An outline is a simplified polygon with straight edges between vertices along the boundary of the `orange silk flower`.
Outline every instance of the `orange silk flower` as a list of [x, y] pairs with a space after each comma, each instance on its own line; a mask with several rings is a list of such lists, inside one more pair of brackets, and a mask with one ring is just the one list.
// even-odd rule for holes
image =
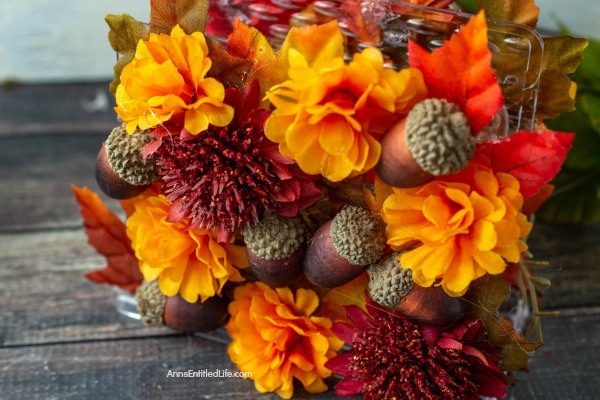
[[208, 125], [225, 126], [232, 120], [234, 112], [232, 107], [223, 103], [225, 92], [223, 85], [215, 79], [205, 77], [213, 64], [208, 56], [208, 48], [204, 35], [198, 32], [188, 35], [178, 25], [173, 28], [170, 36], [163, 34], [150, 34], [149, 40], [138, 43], [134, 59], [123, 68], [120, 78], [121, 82], [116, 90], [116, 111], [126, 124], [127, 131], [132, 134], [137, 127], [146, 129], [157, 126], [167, 121], [183, 125], [186, 130], [192, 134], [196, 134], [207, 129]]
[[201, 301], [219, 294], [227, 281], [240, 282], [244, 280], [236, 267], [243, 268], [249, 266], [244, 247], [231, 244], [222, 245], [217, 242], [216, 232], [200, 229], [186, 230], [186, 225], [182, 222], [171, 223], [167, 221], [170, 204], [163, 195], [144, 198], [135, 204], [135, 211], [127, 220], [127, 234], [131, 241], [136, 256], [140, 262], [140, 269], [146, 280], [151, 281], [158, 278], [161, 291], [167, 296], [173, 296], [179, 293], [188, 302], [195, 303], [200, 296]]
[[262, 283], [258, 282], [235, 288], [234, 299], [229, 306], [231, 317], [226, 327], [229, 334], [233, 341], [228, 347], [229, 356], [241, 371], [251, 372], [257, 390], [263, 393], [274, 391], [283, 398], [291, 398], [293, 394], [293, 378], [298, 379], [309, 393], [318, 393], [328, 390], [322, 379], [331, 375], [331, 371], [323, 365], [334, 356], [344, 343], [331, 332], [332, 323], [330, 319], [312, 315], [319, 305], [319, 298], [313, 290], [299, 289], [294, 293], [288, 287], [273, 289]]
[[281, 153], [295, 160], [302, 170], [309, 174], [322, 174], [325, 178], [335, 182], [364, 173], [374, 167], [379, 160], [381, 148], [378, 138], [398, 117], [393, 114], [405, 114], [417, 103], [426, 97], [426, 90], [421, 73], [415, 69], [396, 71], [384, 67], [384, 57], [378, 49], [370, 48], [356, 54], [347, 66], [344, 62], [344, 53], [342, 36], [336, 24], [328, 29], [307, 27], [302, 29], [315, 29], [319, 34], [305, 36], [305, 40], [314, 42], [299, 49], [287, 48], [289, 66], [288, 80], [271, 88], [266, 95], [271, 104], [276, 107], [265, 126], [265, 134], [272, 141], [279, 143]]
[[399, 259], [403, 267], [411, 269], [413, 279], [418, 285], [427, 287], [439, 282], [449, 296], [461, 296], [466, 292], [471, 282], [487, 273], [496, 275], [503, 272], [508, 262], [519, 262], [521, 253], [528, 248], [522, 240], [531, 230], [531, 225], [520, 211], [524, 201], [519, 189], [519, 182], [514, 176], [504, 173], [495, 173], [487, 167], [472, 163], [467, 169], [457, 174], [440, 178], [419, 187], [406, 189], [393, 188], [391, 193], [383, 203], [382, 216], [387, 225], [386, 233], [390, 246], [398, 250], [417, 244], [421, 245], [401, 254]]

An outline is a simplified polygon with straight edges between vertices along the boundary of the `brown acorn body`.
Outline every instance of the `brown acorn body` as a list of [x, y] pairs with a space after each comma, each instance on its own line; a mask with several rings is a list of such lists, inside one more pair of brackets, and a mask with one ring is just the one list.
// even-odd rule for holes
[[457, 297], [451, 297], [446, 294], [441, 287], [422, 287], [415, 284], [408, 294], [402, 297], [398, 303], [393, 308], [405, 315], [432, 325], [445, 326], [458, 322], [462, 318], [464, 314], [465, 305], [463, 300]]
[[137, 196], [147, 189], [150, 185], [135, 186], [127, 182], [118, 175], [111, 166], [108, 160], [105, 143], [103, 143], [97, 158], [95, 175], [97, 183], [103, 192], [110, 197], [116, 199], [128, 199]]
[[387, 184], [396, 187], [414, 187], [425, 183], [433, 179], [434, 175], [422, 169], [420, 165], [416, 162], [409, 150], [406, 141], [406, 118], [393, 125], [384, 135], [381, 140], [381, 156], [376, 168], [377, 175]]
[[310, 282], [316, 285], [328, 288], [332, 288], [340, 286], [358, 277], [366, 268], [365, 266], [354, 265], [340, 255], [338, 253], [334, 246], [331, 234], [331, 225], [332, 221], [328, 221], [318, 229], [310, 241], [303, 261], [304, 271], [306, 276]]
[[228, 316], [228, 299], [216, 296], [208, 299], [204, 302], [188, 303], [181, 296], [177, 295], [172, 297], [168, 297], [164, 312], [164, 324], [174, 329], [185, 333], [200, 332], [206, 332], [214, 330], [222, 326], [227, 322]]
[[302, 273], [302, 257], [304, 254], [304, 248], [302, 247], [293, 252], [290, 256], [277, 260], [267, 260], [258, 256], [248, 248], [246, 249], [251, 269], [257, 278], [261, 281], [272, 287], [282, 287], [291, 285], [298, 280]]

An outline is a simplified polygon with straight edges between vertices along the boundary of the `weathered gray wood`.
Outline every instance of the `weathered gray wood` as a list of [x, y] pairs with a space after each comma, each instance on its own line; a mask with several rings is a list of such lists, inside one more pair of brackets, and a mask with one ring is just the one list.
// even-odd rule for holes
[[[259, 395], [252, 382], [239, 378], [166, 378], [168, 371], [209, 370], [236, 370], [226, 354], [226, 345], [188, 336], [180, 337], [91, 342], [87, 343], [11, 348], [0, 348], [0, 391], [2, 398], [11, 399], [23, 398], [64, 399], [156, 399], [160, 398], [177, 399], [281, 399], [275, 394]], [[316, 397], [297, 389], [294, 399], [307, 399]], [[337, 398], [331, 394], [318, 397], [323, 400], [330, 400]]]
[[[0, 162], [0, 232], [81, 226], [79, 211], [70, 188], [70, 182], [82, 186], [87, 185], [95, 191], [99, 191], [94, 177], [95, 159], [102, 142], [108, 136], [108, 132], [103, 135], [34, 135], [6, 137], [0, 137], [0, 147], [2, 151]], [[108, 201], [115, 207], [116, 201]]]
[[549, 268], [535, 270], [537, 275], [549, 278], [552, 282], [552, 286], [546, 292], [542, 302], [545, 308], [562, 308], [600, 305], [600, 225], [581, 225], [551, 224], [538, 222], [530, 236], [529, 244], [536, 260], [542, 260], [551, 262]]
[[[13, 92], [0, 88], [0, 147], [4, 153], [0, 160], [0, 398], [195, 398], [250, 399], [258, 396], [251, 383], [241, 380], [165, 379], [169, 364], [179, 370], [206, 368], [232, 368], [223, 345], [179, 335], [167, 329], [148, 329], [136, 321], [118, 315], [113, 306], [111, 288], [93, 284], [84, 277], [84, 273], [104, 266], [104, 260], [87, 245], [78, 208], [69, 187], [70, 181], [97, 190], [94, 180], [94, 161], [101, 142], [116, 123], [113, 112], [82, 114], [79, 98], [92, 98], [98, 87], [94, 85], [75, 85], [63, 87], [19, 87]], [[600, 326], [600, 226], [556, 226], [538, 223], [530, 239], [530, 246], [537, 260], [549, 260], [553, 266], [543, 275], [552, 279], [554, 285], [544, 298], [545, 308], [561, 308], [563, 316], [544, 320], [545, 346], [536, 354], [529, 373], [511, 393], [514, 399], [578, 399], [599, 398], [600, 389], [596, 383], [600, 365], [597, 334]], [[115, 201], [106, 200], [114, 210], [120, 209]], [[64, 95], [70, 97], [62, 102], [54, 101]]]
[[108, 83], [92, 84], [46, 85], [21, 85], [0, 87], [0, 136], [31, 134], [46, 134], [50, 133], [71, 134], [101, 133], [111, 129], [111, 127], [118, 124], [114, 110], [114, 97], [108, 92]]
[[109, 286], [92, 284], [84, 277], [85, 273], [105, 266], [105, 261], [86, 242], [86, 237], [82, 229], [16, 234], [0, 234], [0, 346], [16, 346], [104, 339], [125, 338], [154, 335], [174, 335], [173, 331], [166, 328], [147, 328], [140, 322], [118, 315], [113, 302], [113, 291]]
[[[0, 392], [4, 398], [36, 398], [53, 399], [75, 398], [98, 399], [114, 398], [125, 399], [157, 398], [182, 399], [279, 399], [274, 395], [260, 395], [255, 391], [252, 383], [239, 378], [224, 379], [210, 378], [166, 378], [167, 370], [180, 371], [203, 369], [236, 369], [228, 359], [225, 345], [187, 336], [103, 341], [57, 345], [48, 345], [7, 348], [0, 348]], [[516, 375], [523, 380], [510, 390], [509, 399], [569, 400], [598, 398], [599, 387], [597, 377], [600, 373], [600, 338], [597, 334], [600, 329], [600, 314], [586, 316], [560, 317], [548, 321], [546, 325], [547, 344], [535, 354], [528, 373]], [[298, 391], [298, 399], [317, 398]], [[328, 393], [319, 398], [326, 400], [335, 398]]]

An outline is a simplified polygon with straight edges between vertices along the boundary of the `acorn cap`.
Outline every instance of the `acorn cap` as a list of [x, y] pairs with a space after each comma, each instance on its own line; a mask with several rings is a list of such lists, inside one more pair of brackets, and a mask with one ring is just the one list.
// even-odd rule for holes
[[351, 264], [364, 266], [376, 262], [380, 258], [385, 246], [385, 236], [382, 227], [376, 219], [371, 216], [367, 210], [359, 207], [349, 206], [345, 206], [333, 219], [331, 225], [330, 232], [334, 247], [338, 254], [350, 262]]
[[167, 298], [160, 290], [157, 279], [151, 282], [143, 281], [136, 291], [135, 296], [137, 303], [137, 308], [140, 313], [141, 318], [147, 325], [154, 326], [163, 325], [163, 317], [166, 304]]
[[151, 141], [151, 136], [150, 132], [146, 130], [142, 131], [138, 130], [131, 135], [126, 132], [124, 124], [113, 129], [106, 141], [106, 152], [109, 164], [120, 177], [130, 184], [137, 186], [149, 185], [155, 181], [156, 177], [156, 166], [153, 158], [143, 158], [142, 151], [147, 144]]
[[395, 252], [386, 256], [376, 263], [370, 266], [367, 272], [370, 278], [369, 285], [369, 292], [373, 300], [381, 305], [392, 307], [398, 303], [401, 297], [405, 296], [413, 287], [412, 273], [410, 269], [403, 269], [397, 257], [399, 253]]
[[471, 129], [466, 117], [459, 107], [443, 99], [437, 99], [431, 98], [418, 103], [408, 114], [406, 124], [406, 141], [408, 149], [419, 166], [424, 170], [434, 175], [438, 176], [456, 172], [467, 166], [469, 160], [473, 155], [475, 147], [475, 140], [471, 133]]
[[295, 218], [283, 217], [275, 213], [266, 214], [257, 224], [247, 226], [244, 231], [244, 239], [247, 247], [257, 256], [265, 260], [280, 260], [290, 256], [298, 250], [306, 241], [307, 231], [305, 226], [300, 218]]

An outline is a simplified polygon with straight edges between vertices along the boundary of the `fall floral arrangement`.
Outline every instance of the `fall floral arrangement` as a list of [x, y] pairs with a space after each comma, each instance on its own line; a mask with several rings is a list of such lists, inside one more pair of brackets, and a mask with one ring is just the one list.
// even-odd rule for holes
[[[539, 310], [538, 287], [550, 284], [532, 271], [545, 263], [533, 261], [525, 242], [532, 228], [532, 214], [551, 193], [550, 181], [559, 172], [574, 135], [546, 130], [541, 120], [573, 107], [574, 90], [567, 75], [577, 67], [584, 44], [570, 37], [548, 38], [548, 54], [531, 54], [542, 64], [535, 129], [491, 136], [488, 128], [503, 110], [506, 98], [493, 67], [485, 13], [480, 12], [431, 52], [414, 40], [408, 40], [408, 65], [402, 66], [380, 48], [364, 1], [343, 1], [335, 4], [353, 14], [352, 25], [333, 18], [287, 29], [260, 21], [257, 27], [232, 19], [205, 0], [152, 0], [149, 27], [126, 15], [107, 15], [110, 43], [121, 56], [115, 67], [115, 110], [122, 122], [107, 138], [98, 156], [96, 178], [103, 192], [120, 201], [127, 216], [125, 224], [88, 189], [74, 187], [91, 244], [108, 259], [108, 267], [86, 275], [94, 282], [113, 284], [134, 293], [143, 320], [149, 324], [163, 324], [185, 332], [211, 331], [224, 325], [231, 339], [227, 352], [239, 370], [250, 372], [257, 390], [292, 397], [295, 379], [311, 394], [328, 390], [327, 379], [337, 375], [336, 394], [361, 394], [368, 399], [464, 399], [505, 396], [508, 372], [524, 368], [542, 339], [540, 317], [551, 314]], [[523, 336], [497, 311], [512, 287], [517, 288], [536, 313]], [[508, 2], [478, 2], [492, 17], [535, 26], [537, 9], [532, 1]], [[270, 2], [249, 3], [254, 13], [276, 13], [278, 21], [290, 19], [289, 10], [303, 8], [306, 16], [324, 5], [310, 2], [279, 2], [275, 12]], [[425, 6], [446, 9], [452, 1], [420, 1]], [[387, 10], [400, 15], [404, 3], [386, 3]], [[225, 42], [204, 32], [227, 35]]]

